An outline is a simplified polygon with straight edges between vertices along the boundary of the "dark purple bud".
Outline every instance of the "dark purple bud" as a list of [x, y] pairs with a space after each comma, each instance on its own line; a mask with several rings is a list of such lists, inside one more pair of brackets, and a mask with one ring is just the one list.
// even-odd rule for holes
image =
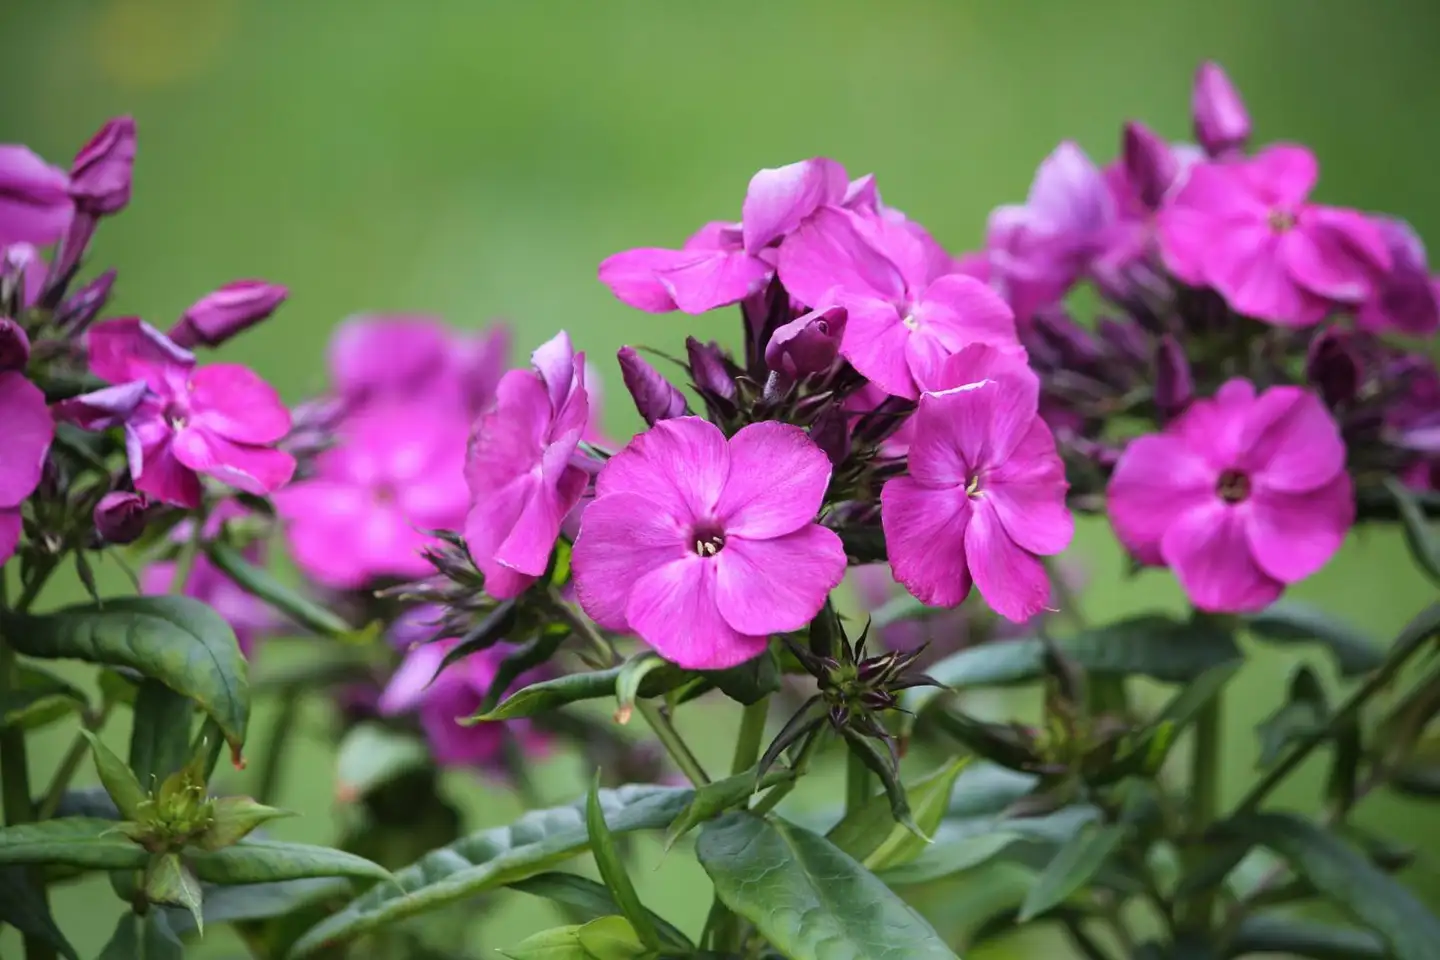
[[736, 386], [727, 368], [721, 348], [715, 343], [703, 344], [693, 337], [688, 337], [686, 343], [690, 369], [695, 386], [701, 391], [730, 401], [736, 396]]
[[1197, 69], [1192, 96], [1192, 115], [1196, 139], [1210, 157], [1222, 157], [1242, 149], [1248, 140], [1251, 132], [1251, 123], [1242, 98], [1220, 66], [1207, 60]]
[[130, 492], [114, 491], [102, 496], [93, 513], [94, 524], [100, 536], [105, 542], [113, 544], [128, 544], [138, 539], [145, 529], [150, 502], [144, 495]]
[[116, 277], [116, 270], [108, 270], [71, 295], [56, 310], [55, 321], [60, 330], [67, 336], [76, 336], [85, 331], [105, 306]]
[[1123, 161], [1126, 177], [1141, 201], [1148, 209], [1157, 210], [1173, 185], [1180, 169], [1179, 161], [1169, 144], [1140, 122], [1130, 122], [1125, 125], [1123, 136]]
[[30, 342], [25, 332], [16, 321], [7, 317], [0, 317], [0, 372], [19, 370], [23, 371], [28, 363], [30, 352]]
[[1157, 344], [1156, 355], [1155, 403], [1162, 415], [1169, 418], [1181, 413], [1193, 398], [1194, 388], [1189, 361], [1180, 343], [1172, 336], [1167, 335]]
[[70, 194], [79, 210], [96, 217], [117, 213], [127, 205], [130, 198], [136, 146], [136, 129], [133, 117], [123, 116], [108, 121], [76, 155], [71, 168]]
[[654, 425], [657, 421], [686, 415], [689, 411], [684, 395], [631, 347], [625, 346], [619, 350], [617, 356], [625, 386], [630, 393], [640, 414], [647, 424]]
[[77, 209], [60, 241], [56, 255], [52, 263], [44, 285], [41, 301], [46, 305], [54, 305], [63, 297], [65, 289], [77, 271], [95, 231], [98, 220], [96, 216], [86, 211]]
[[847, 319], [844, 307], [834, 306], [821, 311], [812, 311], [778, 328], [771, 337], [765, 349], [765, 361], [770, 370], [794, 379], [829, 370], [837, 358]]
[[57, 403], [52, 408], [53, 415], [59, 421], [71, 423], [83, 429], [97, 431], [124, 424], [134, 413], [147, 394], [148, 388], [143, 380], [104, 388]]
[[288, 296], [288, 288], [258, 280], [243, 280], [230, 283], [203, 297], [186, 310], [179, 322], [169, 331], [169, 338], [181, 347], [191, 349], [197, 346], [215, 347], [270, 316]]
[[1036, 333], [1049, 347], [1061, 367], [1068, 369], [1093, 368], [1102, 358], [1101, 352], [1093, 336], [1062, 309], [1045, 309], [1033, 317], [1033, 326]]
[[833, 465], [838, 466], [848, 458], [851, 450], [851, 436], [849, 416], [838, 404], [832, 404], [813, 421], [809, 431], [811, 439], [827, 456]]
[[1330, 407], [1337, 407], [1354, 399], [1358, 392], [1362, 375], [1361, 361], [1348, 336], [1340, 331], [1331, 329], [1317, 336], [1311, 343], [1307, 358], [1306, 369], [1307, 378]]
[[1136, 323], [1119, 321], [1109, 318], [1101, 318], [1097, 323], [1097, 332], [1100, 339], [1108, 348], [1118, 354], [1135, 367], [1142, 368], [1148, 367], [1151, 357], [1150, 339], [1146, 332]]

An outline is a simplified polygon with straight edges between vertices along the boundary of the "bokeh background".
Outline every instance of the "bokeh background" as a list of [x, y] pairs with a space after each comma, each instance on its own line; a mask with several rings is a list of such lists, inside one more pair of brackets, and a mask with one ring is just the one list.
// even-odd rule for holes
[[[603, 364], [610, 432], [624, 437], [637, 425], [609, 358], [623, 342], [675, 347], [686, 332], [737, 342], [737, 316], [645, 316], [614, 301], [593, 275], [601, 258], [624, 247], [675, 244], [706, 219], [735, 219], [751, 172], [819, 153], [839, 158], [855, 173], [876, 171], [886, 200], [918, 219], [955, 252], [978, 246], [990, 208], [1023, 197], [1036, 164], [1063, 138], [1074, 138], [1100, 162], [1115, 155], [1122, 120], [1137, 117], [1173, 139], [1188, 136], [1189, 79], [1201, 58], [1219, 59], [1246, 95], [1259, 138], [1305, 141], [1322, 159], [1321, 200], [1405, 215], [1424, 236], [1440, 237], [1440, 199], [1434, 159], [1440, 146], [1440, 7], [1433, 0], [1143, 3], [1108, 0], [996, 3], [935, 0], [729, 0], [719, 3], [456, 0], [5, 0], [0, 3], [0, 141], [26, 143], [61, 166], [107, 116], [128, 111], [138, 118], [140, 143], [132, 208], [102, 230], [91, 262], [120, 268], [116, 307], [164, 326], [198, 296], [229, 280], [253, 275], [290, 285], [293, 298], [275, 319], [224, 348], [224, 358], [252, 364], [295, 401], [323, 385], [322, 350], [334, 323], [367, 310], [437, 313], [464, 327], [506, 318], [516, 332], [518, 359], [562, 325]], [[1390, 534], [1368, 533], [1297, 593], [1388, 637], [1431, 596]], [[333, 835], [333, 759], [323, 746], [324, 706], [307, 703], [283, 801], [303, 816], [278, 826], [281, 837], [323, 842]], [[1257, 651], [1230, 702], [1224, 792], [1233, 798], [1254, 775], [1254, 723], [1277, 703], [1293, 660], [1319, 653]], [[1088, 526], [1073, 551], [1089, 571], [1083, 612], [1097, 622], [1140, 608], [1178, 608], [1178, 593], [1161, 573], [1123, 584], [1121, 560], [1104, 526]], [[710, 893], [689, 856], [648, 851], [638, 882], [651, 905], [689, 929], [699, 929]], [[103, 882], [58, 890], [56, 912], [84, 957], [97, 953], [121, 908]], [[1361, 819], [1429, 848], [1411, 875], [1437, 904], [1435, 819], [1399, 799], [1375, 797]], [[484, 900], [483, 945], [503, 947], [548, 922], [542, 907], [505, 895]], [[450, 785], [476, 825], [504, 822], [518, 811], [509, 793], [461, 775]], [[971, 952], [974, 959], [1064, 955], [1044, 934]], [[566, 801], [578, 790], [579, 774], [560, 757], [542, 779], [549, 800]], [[56, 729], [31, 756], [42, 782], [71, 733]], [[1318, 802], [1318, 767], [1280, 797], [1301, 808]], [[939, 924], [977, 891], [960, 886], [929, 908]], [[237, 944], [214, 930], [196, 955], [241, 956]], [[724, 755], [726, 739], [702, 718], [709, 750]], [[833, 803], [823, 780], [801, 803]], [[128, 736], [123, 717], [110, 734], [118, 745]], [[6, 932], [0, 955], [17, 951]]]

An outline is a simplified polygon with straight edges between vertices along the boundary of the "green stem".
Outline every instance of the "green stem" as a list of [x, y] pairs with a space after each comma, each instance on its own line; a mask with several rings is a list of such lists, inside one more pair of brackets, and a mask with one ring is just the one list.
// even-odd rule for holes
[[846, 800], [845, 813], [847, 817], [864, 807], [872, 797], [872, 774], [856, 750], [850, 749], [847, 752], [846, 781]]
[[[51, 819], [55, 814], [73, 778], [85, 756], [90, 752], [89, 740], [78, 731], [52, 777], [36, 817], [40, 821]], [[107, 699], [96, 714], [85, 719], [83, 729], [97, 734], [107, 722], [114, 705], [113, 701]]]
[[283, 763], [295, 724], [299, 706], [300, 692], [297, 688], [286, 691], [282, 697], [279, 711], [269, 732], [261, 760], [261, 766], [257, 789], [256, 799], [262, 804], [273, 804], [277, 795]]
[[817, 727], [802, 746], [792, 768], [793, 776], [775, 786], [752, 808], [751, 812], [757, 816], [763, 816], [769, 812], [794, 789], [800, 777], [806, 773], [811, 758], [819, 744], [824, 738], [827, 727]]
[[602, 664], [618, 665], [622, 660], [614, 648], [595, 628], [590, 621], [580, 614], [552, 588], [549, 595], [549, 607], [565, 624], [593, 650]]
[[[1215, 819], [1219, 809], [1219, 781], [1222, 720], [1221, 715], [1222, 698], [1217, 696], [1201, 709], [1195, 720], [1190, 779], [1188, 785], [1189, 795], [1187, 831], [1188, 835], [1187, 852], [1191, 858], [1204, 856], [1206, 852], [1202, 838]], [[1214, 896], [1213, 892], [1196, 893], [1189, 903], [1182, 904], [1181, 927], [1198, 933], [1207, 933], [1212, 919]]]
[[711, 781], [696, 757], [672, 724], [668, 715], [652, 700], [638, 699], [635, 706], [645, 719], [673, 761], [692, 784], [698, 787], [708, 785]]
[[193, 526], [192, 535], [184, 542], [178, 555], [168, 592], [173, 595], [182, 595], [203, 543], [206, 514], [203, 505], [192, 520]]
[[769, 705], [769, 695], [747, 706], [742, 713], [741, 723], [731, 768], [732, 775], [738, 774], [755, 766], [758, 762], [764, 737]]

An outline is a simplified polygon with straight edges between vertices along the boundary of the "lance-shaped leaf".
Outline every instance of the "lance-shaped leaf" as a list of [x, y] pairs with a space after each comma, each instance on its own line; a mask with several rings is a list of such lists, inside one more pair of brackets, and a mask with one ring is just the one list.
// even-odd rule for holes
[[307, 878], [348, 877], [385, 880], [391, 876], [388, 870], [364, 858], [333, 848], [306, 844], [248, 840], [228, 847], [212, 851], [187, 851], [185, 858], [199, 880], [224, 885], [275, 882]]
[[878, 796], [848, 814], [826, 834], [826, 839], [870, 869], [878, 871], [908, 862], [925, 850], [929, 842], [925, 838], [934, 834], [943, 822], [957, 778], [970, 761], [967, 756], [951, 761], [923, 778], [905, 787], [914, 823], [922, 836], [895, 822], [888, 796]]
[[1255, 954], [1284, 954], [1320, 960], [1389, 960], [1391, 955], [1380, 938], [1366, 930], [1290, 917], [1263, 915], [1248, 916], [1241, 922], [1230, 945], [1236, 956]]
[[[506, 690], [510, 688], [521, 675], [550, 661], [569, 634], [565, 630], [547, 629], [520, 646], [497, 665], [494, 675], [477, 711], [477, 718], [493, 711], [500, 702]], [[472, 723], [476, 718], [472, 718], [465, 723]]]
[[0, 924], [9, 924], [24, 936], [47, 944], [68, 960], [79, 960], [76, 952], [57, 925], [44, 898], [31, 883], [25, 869], [13, 866], [0, 868]]
[[1329, 716], [1327, 697], [1318, 677], [1310, 667], [1302, 664], [1298, 666], [1290, 681], [1287, 701], [1255, 728], [1261, 744], [1259, 764], [1262, 768], [1274, 764], [1293, 743], [1302, 738], [1313, 735], [1323, 730]]
[[[532, 716], [571, 703], [615, 695], [617, 680], [624, 667], [616, 667], [604, 670], [569, 674], [532, 684], [513, 693], [500, 702], [494, 709], [471, 718], [466, 722], [496, 721]], [[686, 672], [671, 664], [648, 673], [639, 686], [639, 697], [658, 696], [681, 685], [689, 678]]]
[[515, 600], [505, 600], [500, 603], [479, 622], [462, 636], [459, 641], [445, 656], [436, 670], [436, 677], [452, 664], [473, 654], [491, 648], [503, 640], [515, 627], [518, 621], [519, 608]]
[[929, 715], [934, 724], [978, 755], [1006, 769], [1016, 771], [1031, 771], [1043, 761], [1036, 748], [1035, 737], [1031, 732], [1015, 724], [1003, 724], [980, 721], [953, 707], [934, 711]]
[[527, 938], [516, 945], [499, 951], [500, 955], [511, 960], [594, 960], [579, 940], [580, 923], [542, 931]]
[[128, 912], [122, 915], [110, 940], [96, 960], [183, 960], [185, 950], [182, 943], [171, 929], [162, 911], [152, 911], [143, 916]]
[[[794, 774], [788, 770], [771, 770], [762, 777], [757, 776], [758, 766], [726, 778], [703, 785], [695, 790], [694, 798], [668, 828], [665, 837], [665, 846], [667, 850], [694, 827], [748, 801], [758, 791], [792, 778]], [[886, 817], [888, 822], [889, 815], [887, 806]]]
[[1042, 872], [1022, 904], [1018, 920], [1023, 923], [1057, 906], [1078, 891], [1102, 869], [1108, 860], [1122, 846], [1127, 834], [1127, 828], [1119, 823], [1086, 827], [1079, 831], [1062, 846]]
[[0, 829], [0, 864], [54, 864], [89, 869], [119, 870], [144, 868], [148, 860], [146, 852], [128, 839], [115, 821], [76, 817], [13, 826]]
[[757, 774], [763, 776], [778, 759], [784, 751], [814, 732], [823, 721], [827, 709], [823, 696], [816, 694], [803, 704], [787, 721], [761, 756], [757, 766]]
[[28, 664], [18, 663], [12, 669], [11, 682], [0, 695], [0, 730], [15, 728], [26, 730], [38, 729], [71, 714], [85, 710], [89, 702], [84, 693], [66, 681], [46, 671]]
[[356, 800], [405, 773], [424, 766], [430, 761], [425, 744], [417, 736], [392, 730], [378, 723], [364, 722], [350, 729], [341, 740], [336, 763], [336, 797], [345, 802]]
[[261, 804], [249, 797], [241, 796], [217, 798], [211, 802], [211, 826], [193, 842], [201, 849], [209, 851], [222, 849], [234, 845], [262, 824], [275, 819], [295, 816], [290, 812]]
[[123, 820], [135, 820], [139, 818], [141, 804], [147, 800], [148, 794], [141, 786], [129, 767], [89, 730], [81, 730], [91, 746], [96, 768], [105, 791], [114, 802]]
[[592, 960], [645, 960], [655, 955], [641, 939], [637, 932], [624, 916], [600, 917], [581, 926], [576, 933], [580, 945]]
[[[202, 911], [204, 922], [211, 925], [268, 919], [285, 915], [322, 900], [349, 899], [352, 884], [345, 878], [331, 877], [231, 886], [202, 885], [203, 895]], [[194, 926], [194, 920], [188, 913], [172, 911], [167, 914], [172, 929], [179, 934], [187, 934]]]
[[[546, 872], [512, 883], [510, 888], [569, 907], [592, 920], [621, 913], [621, 909], [608, 889], [602, 884], [581, 876], [559, 872]], [[694, 945], [682, 932], [655, 913], [647, 911], [650, 922], [656, 929], [667, 950], [678, 951], [687, 955], [694, 952]]]
[[185, 596], [111, 598], [100, 605], [73, 606], [43, 615], [4, 614], [3, 630], [11, 645], [26, 655], [49, 659], [78, 659], [93, 663], [130, 668], [195, 701], [216, 721], [233, 750], [238, 751], [243, 743], [250, 708], [246, 666], [231, 626], [205, 603]]
[[1244, 622], [1253, 633], [1262, 640], [1282, 644], [1317, 642], [1325, 646], [1333, 656], [1343, 676], [1352, 677], [1377, 669], [1384, 661], [1385, 651], [1374, 639], [1351, 624], [1319, 608], [1299, 601], [1282, 600], [1260, 612], [1249, 615]]
[[621, 666], [616, 682], [615, 689], [617, 707], [614, 717], [616, 722], [623, 725], [628, 723], [633, 712], [635, 701], [639, 695], [641, 684], [646, 676], [653, 671], [664, 667], [667, 662], [651, 651], [645, 651], [634, 656]]
[[1407, 545], [1415, 562], [1431, 580], [1440, 583], [1440, 543], [1416, 497], [1398, 478], [1390, 477], [1385, 482], [1387, 490], [1395, 502], [1402, 521]]
[[599, 797], [599, 776], [598, 771], [586, 799], [586, 825], [591, 851], [602, 879], [613, 895], [637, 936], [648, 946], [658, 949], [661, 944], [658, 934], [632, 883], [608, 826]]
[[1296, 815], [1281, 813], [1256, 813], [1226, 821], [1218, 827], [1222, 835], [1268, 847], [1285, 860], [1297, 875], [1381, 936], [1397, 960], [1437, 960], [1440, 956], [1440, 921], [1399, 881], [1389, 876], [1338, 837]]
[[707, 671], [704, 675], [729, 698], [745, 705], [752, 705], [780, 688], [781, 672], [773, 648], [769, 648], [759, 656], [729, 669], [717, 671]]
[[917, 836], [923, 842], [929, 841], [914, 820], [904, 786], [899, 777], [898, 758], [893, 741], [882, 742], [863, 735], [847, 726], [842, 733], [849, 749], [868, 769], [879, 777], [894, 821]]
[[[990, 814], [947, 818], [936, 831], [934, 842], [912, 861], [884, 870], [881, 878], [893, 885], [911, 885], [927, 883], [982, 865], [1013, 846], [1028, 847], [1036, 851], [1048, 851], [1051, 857], [1082, 829], [1100, 819], [1100, 810], [1090, 805], [1073, 805], [1041, 816], [1009, 818]], [[964, 777], [955, 788], [957, 796], [965, 791]]]
[[716, 894], [728, 908], [752, 922], [760, 934], [789, 960], [958, 960], [930, 924], [860, 864], [819, 835], [783, 821], [769, 821], [738, 811], [704, 826], [697, 848], [700, 862], [714, 883]]
[[190, 756], [190, 733], [195, 710], [194, 702], [156, 680], [144, 679], [136, 695], [129, 753], [131, 769], [139, 782], [147, 791], [156, 789], [166, 778], [184, 766]]
[[328, 609], [316, 603], [277, 579], [266, 570], [250, 563], [239, 550], [221, 541], [211, 541], [205, 544], [205, 551], [212, 564], [227, 575], [241, 589], [259, 599], [297, 624], [322, 636], [337, 639], [347, 638], [356, 631], [352, 626]]
[[182, 861], [179, 855], [174, 853], [160, 853], [152, 856], [146, 870], [144, 881], [144, 893], [147, 900], [153, 903], [182, 907], [191, 915], [199, 932], [203, 935], [203, 919], [201, 909], [203, 896], [199, 882]]
[[[411, 866], [396, 873], [393, 882], [376, 885], [337, 914], [316, 926], [298, 942], [291, 956], [298, 958], [314, 952], [328, 944], [341, 942], [409, 917], [432, 911], [545, 871], [584, 850], [589, 843], [584, 817], [585, 802], [568, 806], [530, 812], [509, 826], [482, 831], [427, 854]], [[612, 834], [666, 827], [693, 797], [691, 789], [634, 785], [599, 792], [599, 800]]]

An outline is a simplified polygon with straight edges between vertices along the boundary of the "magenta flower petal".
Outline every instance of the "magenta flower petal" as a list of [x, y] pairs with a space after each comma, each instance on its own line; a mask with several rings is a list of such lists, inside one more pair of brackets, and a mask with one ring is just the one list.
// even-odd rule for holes
[[718, 427], [697, 417], [679, 417], [658, 422], [608, 461], [597, 478], [597, 498], [616, 492], [633, 492], [649, 498], [656, 508], [689, 519], [707, 517], [714, 513], [730, 469], [730, 455], [724, 436]]
[[656, 509], [654, 502], [639, 494], [626, 492], [613, 494], [596, 500], [587, 510], [583, 519], [584, 536], [577, 539], [572, 559], [578, 596], [584, 609], [601, 626], [611, 630], [624, 631], [630, 629], [624, 614], [636, 579], [671, 562], [685, 559], [693, 554], [688, 529], [672, 514]]
[[1157, 236], [1164, 265], [1176, 278], [1191, 286], [1198, 287], [1205, 283], [1205, 262], [1213, 242], [1214, 228], [1212, 215], [1193, 207], [1173, 204], [1162, 209], [1157, 218]]
[[1251, 122], [1242, 98], [1221, 67], [1214, 62], [1206, 61], [1197, 70], [1192, 91], [1192, 115], [1196, 139], [1211, 156], [1219, 156], [1243, 147], [1251, 133]]
[[615, 297], [630, 306], [647, 312], [662, 313], [676, 310], [677, 306], [670, 292], [659, 277], [659, 271], [670, 269], [694, 261], [694, 253], [660, 248], [638, 248], [617, 253], [605, 259], [599, 266], [598, 274], [600, 281], [610, 288]]
[[290, 551], [301, 570], [323, 584], [342, 589], [360, 587], [368, 576], [367, 557], [355, 545], [372, 505], [365, 490], [354, 485], [323, 479], [313, 479], [287, 487], [276, 494], [274, 499], [278, 513], [286, 522], [286, 533]]
[[46, 456], [54, 435], [54, 424], [45, 403], [43, 392], [17, 371], [0, 372], [0, 509], [14, 508], [33, 492], [41, 477]]
[[1249, 548], [1260, 568], [1271, 577], [1284, 583], [1298, 582], [1316, 573], [1337, 553], [1355, 519], [1354, 487], [1348, 474], [1340, 473], [1324, 488], [1303, 494], [1287, 493], [1265, 487], [1255, 489], [1245, 521]]
[[1231, 228], [1210, 252], [1206, 265], [1206, 280], [1224, 294], [1231, 306], [1242, 314], [1289, 326], [1309, 326], [1323, 319], [1329, 308], [1325, 300], [1297, 285], [1282, 254], [1289, 238], [1262, 222]]
[[1355, 211], [1323, 207], [1311, 207], [1305, 212], [1297, 226], [1286, 233], [1279, 252], [1294, 280], [1319, 296], [1351, 303], [1361, 303], [1377, 287], [1390, 268], [1390, 254], [1379, 231], [1371, 221]]
[[1078, 145], [1070, 141], [1064, 141], [1039, 165], [1026, 202], [1030, 223], [1048, 233], [1087, 233], [1103, 228], [1114, 217], [1113, 202], [1100, 170]]
[[495, 562], [527, 576], [537, 577], [545, 572], [565, 517], [579, 501], [589, 480], [588, 474], [576, 466], [563, 469], [557, 483], [540, 483], [527, 499], [503, 541], [495, 551]]
[[426, 690], [436, 678], [436, 674], [447, 652], [447, 646], [439, 642], [417, 644], [407, 651], [401, 663], [389, 680], [377, 703], [378, 711], [386, 717], [413, 711], [425, 698]]
[[754, 254], [791, 231], [823, 204], [839, 202], [846, 194], [848, 185], [846, 172], [841, 164], [826, 158], [814, 158], [776, 168], [762, 169], [753, 176], [748, 186], [742, 209], [742, 229], [744, 248], [747, 253]]
[[956, 446], [958, 458], [973, 468], [986, 464], [997, 465], [1009, 459], [1027, 434], [1038, 413], [1038, 385], [1033, 376], [1026, 379], [1004, 377], [924, 395], [916, 414], [915, 433], [912, 443], [912, 461], [916, 446], [928, 446], [930, 441], [925, 435], [931, 432], [944, 432]]
[[752, 659], [764, 652], [768, 642], [765, 636], [745, 635], [731, 627], [721, 615], [716, 600], [718, 566], [714, 559], [693, 555], [651, 571], [636, 582], [626, 610], [626, 620], [661, 656], [682, 667], [693, 669], [724, 669]]
[[897, 309], [889, 302], [871, 297], [843, 295], [836, 300], [847, 312], [847, 323], [840, 353], [863, 375], [890, 395], [914, 400], [919, 394], [907, 356], [910, 334]]
[[822, 503], [832, 470], [829, 459], [801, 428], [773, 421], [764, 421], [743, 427], [729, 440], [729, 469], [724, 489], [714, 508], [714, 513], [724, 526], [726, 533], [745, 538], [774, 538], [793, 533], [814, 522]]
[[376, 392], [402, 388], [422, 377], [433, 377], [438, 369], [443, 368], [448, 347], [448, 333], [441, 322], [432, 318], [377, 315], [359, 315], [345, 319], [333, 334], [326, 354], [333, 384], [343, 398], [355, 400]]
[[1242, 437], [1250, 410], [1256, 400], [1256, 392], [1251, 382], [1238, 378], [1225, 382], [1212, 399], [1193, 403], [1181, 417], [1172, 422], [1167, 431], [1181, 438], [1193, 453], [1201, 457], [1218, 471], [1232, 464], [1239, 455]]
[[0, 143], [0, 247], [22, 242], [43, 246], [53, 243], [63, 235], [73, 216], [73, 203], [68, 193], [69, 177], [65, 172], [50, 165], [25, 146]]
[[1240, 512], [1217, 501], [1210, 505], [1198, 507], [1182, 513], [1165, 533], [1160, 547], [1165, 562], [1172, 568], [1191, 601], [1198, 608], [1209, 612], [1240, 613], [1260, 610], [1279, 599], [1284, 584], [1267, 574], [1257, 563], [1249, 551], [1245, 522]]
[[825, 295], [836, 286], [845, 294], [897, 301], [905, 295], [905, 282], [900, 270], [866, 238], [862, 220], [858, 215], [833, 207], [822, 207], [787, 238], [780, 248], [778, 271], [781, 281], [792, 295], [815, 309], [831, 306]]
[[1302, 146], [1280, 143], [1265, 147], [1247, 162], [1233, 168], [1241, 179], [1248, 183], [1257, 196], [1268, 204], [1288, 207], [1301, 204], [1306, 200], [1318, 180], [1318, 164], [1312, 151]]
[[1053, 435], [1044, 422], [1037, 416], [1009, 459], [988, 475], [983, 494], [1011, 540], [1027, 551], [1041, 555], [1059, 554], [1068, 548], [1074, 532], [1074, 521], [1065, 504], [1065, 474], [1063, 461], [1059, 457]]
[[0, 567], [14, 554], [18, 546], [23, 530], [23, 522], [21, 513], [18, 507], [0, 508]]
[[847, 564], [845, 552], [837, 533], [813, 523], [785, 535], [756, 541], [732, 535], [711, 562], [716, 566], [715, 603], [724, 621], [741, 634], [759, 636], [802, 629], [818, 614], [830, 592], [843, 580]]
[[194, 366], [194, 355], [177, 346], [157, 330], [137, 318], [120, 318], [103, 322], [91, 328], [87, 336], [90, 369], [96, 376], [115, 385], [143, 379], [157, 393], [171, 389], [166, 377], [173, 378]]
[[235, 364], [216, 364], [200, 368], [193, 372], [187, 384], [194, 413], [190, 421], [195, 425], [213, 431], [235, 442], [249, 444], [268, 444], [280, 441], [291, 429], [291, 416], [275, 389], [247, 367]]
[[132, 417], [145, 399], [149, 389], [144, 381], [131, 381], [91, 392], [59, 402], [52, 408], [55, 420], [71, 423], [84, 429], [95, 431], [123, 425]]
[[[584, 354], [577, 354], [567, 332], [561, 331], [535, 349], [531, 355], [531, 364], [545, 386], [552, 412], [557, 419], [578, 384], [583, 386], [584, 374]], [[579, 424], [573, 426], [583, 425], [583, 415]]]
[[1237, 467], [1253, 474], [1267, 489], [1300, 494], [1327, 485], [1344, 470], [1346, 451], [1338, 426], [1316, 395], [1296, 387], [1275, 387], [1262, 394], [1249, 409], [1238, 443]]
[[174, 432], [161, 421], [156, 420], [147, 425], [152, 428], [137, 432], [140, 436], [140, 470], [136, 470], [137, 465], [132, 451], [131, 468], [136, 490], [163, 502], [191, 509], [199, 509], [202, 499], [202, 487], [196, 471], [177, 457], [173, 447]]
[[740, 251], [715, 251], [691, 257], [685, 262], [657, 272], [657, 277], [670, 298], [681, 311], [691, 314], [698, 314], [742, 301], [764, 289], [773, 274], [773, 268], [763, 260]]
[[1181, 514], [1202, 507], [1213, 499], [1220, 471], [1195, 454], [1183, 440], [1170, 435], [1149, 435], [1132, 440], [1125, 448], [1110, 480], [1107, 497], [1109, 518], [1119, 540], [1141, 562], [1156, 566], [1164, 563], [1159, 547], [1165, 533]]
[[972, 511], [971, 520], [965, 531], [965, 551], [974, 583], [993, 610], [1012, 622], [1022, 622], [1046, 609], [1050, 595], [1050, 585], [1044, 566], [1037, 557], [1014, 542], [1007, 533], [992, 504], [982, 498]]
[[296, 467], [296, 461], [290, 454], [277, 450], [233, 442], [217, 432], [198, 426], [189, 426], [176, 431], [172, 443], [173, 456], [182, 464], [197, 472], [210, 475], [245, 492], [260, 495], [271, 493], [288, 483]]
[[970, 592], [972, 580], [966, 554], [966, 530], [972, 519], [972, 503], [962, 487], [936, 488], [923, 486], [912, 478], [902, 476], [888, 481], [883, 487], [881, 497], [881, 519], [893, 576], [916, 598], [931, 606], [954, 606], [963, 601]]

